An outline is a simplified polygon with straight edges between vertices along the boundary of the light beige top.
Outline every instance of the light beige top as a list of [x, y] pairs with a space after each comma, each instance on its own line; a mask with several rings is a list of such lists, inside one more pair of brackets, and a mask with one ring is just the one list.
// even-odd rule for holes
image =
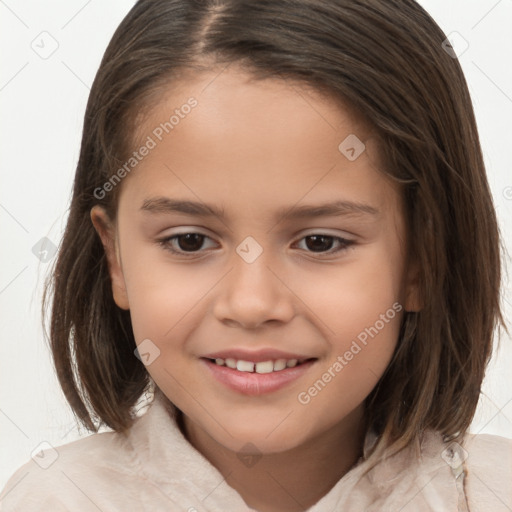
[[[131, 512], [253, 512], [234, 489], [227, 485], [219, 471], [188, 442], [165, 407], [164, 399], [157, 395], [146, 413], [137, 419], [126, 435], [110, 432], [98, 433], [41, 453], [19, 468], [11, 477], [0, 495], [0, 511], [5, 512]], [[326, 494], [307, 512], [432, 512], [468, 511], [473, 512], [512, 512], [512, 440], [493, 435], [468, 435], [462, 449], [458, 444], [444, 444], [439, 433], [428, 431], [422, 440], [418, 457], [414, 448], [402, 452], [375, 467], [367, 476], [358, 481], [358, 477], [366, 467], [364, 457]], [[375, 435], [368, 435], [364, 449], [365, 455], [375, 440]]]

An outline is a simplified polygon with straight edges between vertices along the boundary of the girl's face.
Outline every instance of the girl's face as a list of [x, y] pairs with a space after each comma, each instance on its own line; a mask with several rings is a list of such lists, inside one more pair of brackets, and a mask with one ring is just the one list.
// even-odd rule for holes
[[[395, 347], [404, 310], [418, 307], [412, 275], [405, 272], [405, 228], [398, 191], [379, 173], [376, 149], [360, 124], [334, 101], [310, 90], [275, 80], [251, 81], [248, 75], [230, 68], [175, 83], [145, 121], [133, 160], [126, 163], [119, 203], [117, 225], [110, 231], [103, 210], [94, 207], [91, 217], [105, 245], [109, 259], [114, 299], [119, 307], [130, 310], [135, 339], [151, 377], [170, 400], [184, 412], [187, 424], [235, 452], [250, 442], [263, 454], [291, 449], [335, 429], [342, 431], [349, 421], [360, 420], [364, 401], [387, 367]], [[225, 361], [222, 367], [211, 361], [216, 357]], [[309, 361], [293, 367], [296, 359]]]

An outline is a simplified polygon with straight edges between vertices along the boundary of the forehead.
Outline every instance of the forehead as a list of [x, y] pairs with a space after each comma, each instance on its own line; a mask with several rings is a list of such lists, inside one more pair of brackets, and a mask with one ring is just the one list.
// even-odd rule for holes
[[[278, 78], [259, 79], [233, 64], [223, 69], [214, 68], [204, 72], [183, 71], [172, 81], [152, 95], [149, 106], [135, 128], [141, 142], [149, 134], [154, 134], [160, 143], [160, 136], [166, 139], [179, 137], [185, 131], [187, 140], [204, 149], [214, 150], [232, 142], [230, 154], [235, 154], [243, 136], [247, 144], [240, 148], [249, 159], [251, 148], [255, 154], [264, 145], [267, 150], [301, 140], [307, 133], [311, 142], [305, 147], [296, 145], [293, 152], [299, 156], [304, 149], [310, 154], [319, 141], [324, 143], [320, 149], [323, 154], [329, 144], [330, 153], [338, 157], [337, 142], [340, 137], [354, 131], [361, 138], [365, 137], [368, 129], [361, 117], [356, 115], [356, 111], [338, 98], [304, 83]], [[196, 106], [190, 109], [186, 103], [193, 100]], [[206, 142], [212, 142], [211, 147], [205, 148]], [[193, 124], [193, 129], [187, 130], [189, 124]], [[169, 127], [169, 120], [173, 126]]]
[[[151, 149], [125, 181], [134, 183], [129, 195], [140, 203], [149, 195], [176, 194], [197, 200], [206, 194], [218, 198], [218, 204], [237, 203], [249, 211], [258, 204], [267, 207], [299, 202], [303, 197], [314, 200], [320, 195], [327, 200], [343, 199], [343, 193], [361, 196], [355, 201], [366, 202], [371, 199], [378, 208], [389, 199], [386, 194], [388, 183], [378, 169], [378, 152], [367, 127], [353, 111], [331, 96], [305, 85], [276, 79], [258, 80], [237, 68], [229, 68], [185, 75], [162, 90], [159, 97], [137, 128], [140, 143], [151, 140]], [[349, 145], [362, 153], [355, 159], [347, 158], [346, 150]]]

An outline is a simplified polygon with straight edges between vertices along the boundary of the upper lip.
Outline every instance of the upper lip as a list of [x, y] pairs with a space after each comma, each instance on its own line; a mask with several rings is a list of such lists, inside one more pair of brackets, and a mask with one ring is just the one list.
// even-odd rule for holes
[[243, 349], [234, 348], [210, 353], [201, 357], [209, 359], [218, 359], [216, 358], [226, 359], [231, 358], [237, 360], [242, 360], [252, 362], [262, 362], [272, 360], [284, 359], [286, 360], [295, 359], [301, 361], [313, 358], [307, 355], [281, 351], [269, 348], [255, 351], [250, 351]]

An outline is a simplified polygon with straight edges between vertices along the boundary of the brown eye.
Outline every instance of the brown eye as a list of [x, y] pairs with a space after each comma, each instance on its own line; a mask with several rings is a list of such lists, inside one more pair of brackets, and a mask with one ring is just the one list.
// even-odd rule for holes
[[191, 254], [200, 252], [203, 247], [205, 240], [210, 238], [209, 237], [200, 233], [194, 233], [184, 233], [175, 235], [158, 240], [157, 241], [164, 249], [174, 254], [183, 255]]
[[188, 233], [181, 235], [177, 235], [176, 238], [178, 245], [180, 249], [189, 252], [193, 252], [200, 249], [203, 244], [205, 236], [197, 233]]
[[313, 235], [305, 237], [306, 241], [306, 246], [314, 252], [322, 252], [325, 250], [330, 250], [333, 245], [334, 238], [330, 236], [318, 235]]
[[[306, 251], [321, 254], [326, 253], [333, 254], [348, 248], [354, 244], [354, 241], [330, 235], [322, 234], [315, 234], [304, 237], [301, 241], [305, 240]], [[338, 248], [332, 249], [336, 244]]]

